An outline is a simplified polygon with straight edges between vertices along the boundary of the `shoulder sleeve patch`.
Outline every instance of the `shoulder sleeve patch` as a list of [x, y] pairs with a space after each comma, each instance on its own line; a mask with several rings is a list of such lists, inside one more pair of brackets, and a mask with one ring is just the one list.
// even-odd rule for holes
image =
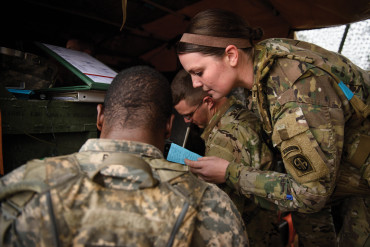
[[311, 163], [306, 157], [301, 154], [297, 154], [290, 158], [290, 162], [296, 170], [298, 170], [299, 175], [304, 175], [313, 172], [312, 164]]
[[329, 170], [326, 163], [315, 148], [314, 148], [317, 144], [316, 140], [309, 138], [306, 133], [302, 133], [288, 140], [282, 142], [281, 145], [282, 155], [286, 170], [290, 173], [295, 180], [300, 183], [304, 183], [314, 181], [319, 179], [329, 174]]
[[298, 151], [300, 151], [300, 148], [297, 146], [290, 146], [281, 151], [283, 157], [284, 156], [285, 156], [291, 152]]
[[295, 109], [291, 109], [282, 116], [275, 124], [272, 137], [274, 144], [280, 147], [281, 153], [285, 167], [289, 174], [299, 183], [304, 183], [314, 181], [329, 174], [329, 170], [326, 164], [327, 163], [324, 156], [319, 154], [319, 146], [317, 142], [313, 137], [310, 131], [302, 111], [299, 107]]

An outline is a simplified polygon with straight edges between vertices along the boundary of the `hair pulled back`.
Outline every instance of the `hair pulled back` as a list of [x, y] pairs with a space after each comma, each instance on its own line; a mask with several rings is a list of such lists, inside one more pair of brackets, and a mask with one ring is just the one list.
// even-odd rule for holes
[[[240, 16], [230, 11], [219, 9], [208, 9], [198, 13], [198, 14], [193, 17], [186, 31], [187, 33], [198, 34], [217, 37], [236, 38], [243, 38], [249, 40], [252, 45], [254, 40], [261, 40], [263, 33], [262, 29], [258, 28], [254, 29]], [[200, 52], [207, 55], [212, 55], [221, 56], [225, 53], [223, 48], [209, 47], [186, 43], [180, 41], [177, 46], [177, 53], [179, 54], [183, 53]], [[245, 51], [251, 50], [250, 48], [246, 48]]]

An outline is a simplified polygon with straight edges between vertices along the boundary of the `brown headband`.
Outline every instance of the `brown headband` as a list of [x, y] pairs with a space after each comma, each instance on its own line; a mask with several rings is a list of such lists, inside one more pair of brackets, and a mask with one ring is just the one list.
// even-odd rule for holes
[[240, 38], [232, 38], [218, 37], [210, 36], [195, 34], [188, 33], [184, 33], [180, 41], [181, 42], [204, 46], [221, 48], [225, 48], [229, 45], [235, 45], [238, 49], [248, 48], [252, 47], [251, 43], [248, 40]]

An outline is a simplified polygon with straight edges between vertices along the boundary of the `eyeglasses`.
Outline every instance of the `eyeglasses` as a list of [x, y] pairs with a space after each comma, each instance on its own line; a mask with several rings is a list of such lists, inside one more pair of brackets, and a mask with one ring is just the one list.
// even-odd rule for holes
[[185, 115], [181, 115], [185, 118], [183, 119], [190, 120], [191, 120], [193, 116], [195, 113], [203, 103], [203, 100], [202, 100], [193, 112], [190, 113]]

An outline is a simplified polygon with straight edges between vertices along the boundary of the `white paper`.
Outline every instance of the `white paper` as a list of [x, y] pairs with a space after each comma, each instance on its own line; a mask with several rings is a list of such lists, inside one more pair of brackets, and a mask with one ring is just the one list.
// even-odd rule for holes
[[84, 74], [90, 78], [94, 82], [110, 84], [117, 73], [106, 65], [93, 57], [86, 53], [74, 50], [56, 46], [47, 44], [43, 44], [48, 48], [60, 56]]

